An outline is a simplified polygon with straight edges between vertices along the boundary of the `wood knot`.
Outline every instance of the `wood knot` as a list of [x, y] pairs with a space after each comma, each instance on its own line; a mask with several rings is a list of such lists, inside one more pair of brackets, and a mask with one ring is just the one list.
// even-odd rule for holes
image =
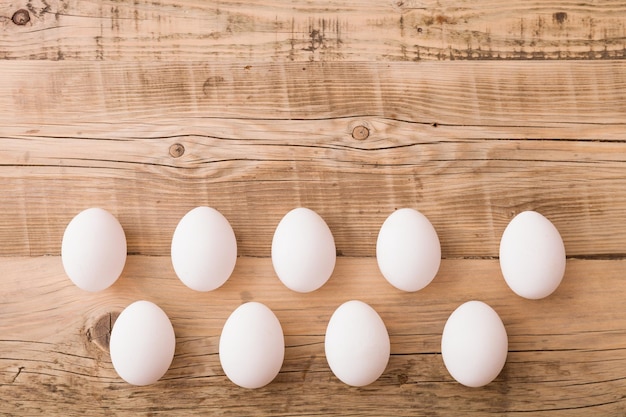
[[171, 145], [169, 149], [169, 151], [170, 155], [174, 158], [178, 158], [182, 156], [184, 154], [185, 150], [184, 146], [183, 145], [179, 143], [174, 143], [176, 144]]
[[93, 326], [87, 330], [87, 337], [88, 341], [93, 343], [105, 352], [109, 352], [109, 345], [112, 328], [120, 313], [118, 312], [110, 312], [99, 317]]
[[366, 126], [361, 125], [354, 127], [354, 128], [352, 132], [352, 137], [357, 140], [364, 140], [368, 138], [370, 133], [369, 129]]
[[18, 9], [13, 15], [11, 19], [15, 25], [23, 25], [27, 24], [30, 20], [30, 15], [28, 10], [22, 9]]
[[209, 97], [213, 94], [215, 89], [221, 86], [225, 83], [225, 78], [221, 76], [212, 76], [207, 78], [203, 85], [203, 92], [205, 96]]

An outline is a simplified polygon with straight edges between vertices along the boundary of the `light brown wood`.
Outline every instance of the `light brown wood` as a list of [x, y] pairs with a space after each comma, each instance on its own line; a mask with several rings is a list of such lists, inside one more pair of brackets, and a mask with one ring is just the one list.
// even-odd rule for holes
[[[236, 119], [240, 125], [218, 125], [216, 136], [233, 137], [237, 130], [262, 124], [256, 132], [258, 140], [273, 120], [312, 121], [353, 117], [383, 117], [394, 126], [393, 121], [413, 122], [416, 135], [425, 127], [463, 127], [475, 138], [595, 139], [600, 140], [621, 139], [626, 109], [626, 63], [621, 61], [565, 62], [465, 62], [381, 63], [369, 62], [261, 64], [222, 63], [62, 62], [1, 61], [0, 88], [8, 93], [0, 97], [1, 120], [3, 125], [37, 130], [39, 125], [50, 128], [67, 126], [73, 137], [88, 133], [123, 138], [126, 122], [132, 127], [142, 122], [172, 136], [188, 134], [195, 128], [210, 127], [221, 119]], [[450, 136], [429, 128], [426, 133], [438, 139]], [[335, 135], [350, 136], [353, 129], [344, 125]], [[286, 138], [290, 133], [288, 123], [279, 133]], [[318, 127], [312, 124], [308, 135], [316, 135]], [[92, 123], [105, 123], [110, 131]], [[390, 135], [394, 130], [378, 125]], [[291, 140], [305, 140], [292, 134]]]
[[[12, 197], [0, 201], [0, 249], [9, 256], [59, 254], [62, 231], [72, 217], [87, 206], [103, 206], [118, 215], [128, 233], [130, 253], [167, 256], [173, 230], [182, 216], [196, 205], [211, 205], [222, 211], [234, 226], [242, 256], [268, 256], [272, 233], [280, 218], [295, 206], [308, 206], [322, 214], [333, 230], [340, 255], [374, 256], [375, 236], [383, 221], [394, 209], [409, 205], [425, 212], [441, 235], [444, 258], [497, 256], [500, 235], [513, 215], [527, 208], [540, 211], [558, 225], [571, 257], [607, 257], [625, 254], [626, 235], [613, 233], [626, 224], [624, 121], [626, 117], [626, 66], [621, 63], [497, 63], [429, 63], [416, 66], [401, 64], [258, 65], [251, 69], [231, 65], [179, 64], [99, 64], [2, 62], [1, 89], [13, 92], [0, 97], [3, 148], [0, 155], [3, 193]], [[203, 91], [210, 74], [230, 74], [231, 80], [216, 93]], [[561, 89], [547, 90], [541, 74], [555, 79], [572, 78]], [[367, 127], [368, 138], [361, 140], [353, 138], [354, 127]], [[178, 87], [169, 90], [167, 80], [178, 80]], [[170, 147], [183, 145], [173, 157]], [[36, 71], [39, 76], [35, 81], [29, 72]]]
[[[233, 277], [215, 292], [199, 293], [188, 289], [175, 277], [168, 257], [131, 256], [122, 277], [109, 289], [93, 295], [80, 291], [65, 277], [59, 257], [13, 258], [4, 260], [2, 314], [3, 334], [0, 346], [2, 368], [1, 381], [5, 412], [19, 414], [120, 415], [131, 412], [149, 413], [167, 410], [167, 414], [254, 415], [392, 415], [397, 416], [450, 415], [462, 410], [465, 415], [513, 415], [523, 411], [539, 415], [620, 415], [624, 410], [624, 376], [626, 372], [626, 324], [623, 279], [626, 261], [569, 260], [563, 283], [551, 297], [533, 302], [514, 295], [501, 279], [497, 260], [445, 260], [435, 281], [420, 293], [405, 293], [394, 289], [381, 277], [373, 258], [339, 258], [335, 273], [324, 287], [310, 294], [298, 294], [286, 289], [274, 275], [269, 258], [239, 258]], [[99, 318], [120, 311], [136, 299], [148, 299], [160, 305], [170, 315], [177, 337], [177, 349], [171, 368], [161, 381], [150, 387], [132, 387], [118, 378], [93, 329]], [[509, 336], [509, 355], [503, 372], [493, 383], [482, 389], [465, 388], [453, 381], [446, 371], [440, 355], [440, 335], [448, 315], [464, 301], [478, 298], [492, 305], [501, 316]], [[277, 379], [265, 388], [250, 391], [236, 387], [223, 375], [217, 353], [219, 335], [226, 318], [241, 302], [253, 300], [263, 302], [274, 310], [284, 329], [287, 348], [284, 365]], [[331, 314], [338, 305], [350, 299], [361, 299], [375, 307], [385, 322], [391, 335], [392, 355], [384, 375], [372, 385], [361, 389], [346, 387], [332, 375], [325, 360], [322, 337]]]
[[[243, 62], [334, 61], [405, 61], [483, 59], [487, 60], [510, 59], [622, 59], [626, 57], [624, 34], [626, 23], [626, 6], [620, 1], [578, 3], [567, 0], [501, 1], [416, 0], [282, 1], [255, 0], [244, 2], [233, 0], [214, 2], [194, 0], [136, 0], [132, 2], [86, 0], [32, 0], [25, 4], [10, 2], [0, 5], [0, 45], [7, 45], [0, 53], [0, 58], [13, 59], [76, 60], [235, 60]], [[11, 18], [20, 7], [29, 12], [30, 21], [22, 25], [15, 25]]]
[[[464, 416], [511, 415], [554, 416], [626, 416], [626, 280], [626, 2], [415, 0], [263, 0], [210, 2], [197, 0], [19, 0], [0, 3], [0, 329], [0, 415], [207, 415]], [[566, 277], [556, 293], [544, 300], [528, 301], [514, 295], [501, 279], [497, 258], [500, 235], [513, 215], [527, 209], [538, 210], [552, 220], [563, 236], [568, 256]], [[284, 366], [275, 381], [261, 390], [238, 389], [224, 377], [216, 350], [221, 329], [233, 308], [252, 299], [272, 307], [284, 326], [287, 348]], [[502, 374], [485, 388], [469, 389], [454, 382], [443, 367], [440, 350], [441, 331], [448, 316], [460, 303], [472, 299], [484, 300], [499, 312], [510, 336], [509, 356]], [[172, 233], [181, 216], [197, 205], [213, 205], [229, 219], [236, 233], [240, 255], [234, 275], [223, 287], [212, 293], [195, 293], [178, 282], [168, 257]], [[115, 374], [107, 350], [108, 335], [117, 313], [137, 298], [155, 301], [170, 315], [178, 338], [174, 363], [161, 382], [144, 388], [128, 386]], [[393, 351], [388, 368], [379, 380], [365, 388], [349, 388], [333, 377], [324, 358], [323, 336], [330, 314], [343, 302], [356, 297], [378, 309], [390, 332]], [[92, 206], [105, 207], [119, 218], [126, 232], [130, 255], [123, 275], [113, 287], [96, 295], [80, 291], [65, 277], [59, 256], [63, 229], [75, 213]], [[337, 243], [338, 263], [332, 279], [317, 292], [302, 295], [287, 290], [274, 275], [269, 257], [272, 234], [281, 217], [297, 205], [317, 210], [329, 224]], [[412, 294], [395, 291], [379, 274], [374, 256], [376, 237], [383, 220], [396, 208], [414, 207], [425, 213], [439, 232], [444, 260], [438, 277], [426, 289]]]

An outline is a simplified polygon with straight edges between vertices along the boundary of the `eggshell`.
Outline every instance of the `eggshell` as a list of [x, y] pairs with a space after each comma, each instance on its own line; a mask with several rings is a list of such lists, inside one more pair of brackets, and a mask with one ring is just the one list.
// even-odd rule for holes
[[540, 299], [546, 297], [555, 291], [560, 284], [564, 275], [566, 263], [566, 255], [563, 241], [557, 229], [546, 217], [535, 211], [525, 211], [514, 217], [506, 228], [501, 238], [499, 255], [502, 274], [509, 287], [518, 295], [530, 299]]
[[136, 301], [124, 309], [115, 322], [110, 337], [110, 355], [114, 368], [120, 377], [130, 384], [142, 386], [155, 383], [166, 373], [173, 359], [175, 348], [175, 333], [169, 318], [163, 310], [153, 303], [148, 301]]
[[383, 320], [373, 308], [362, 301], [354, 300], [345, 303], [338, 307], [331, 317], [327, 327], [325, 338], [325, 352], [327, 361], [334, 375], [346, 384], [353, 386], [365, 386], [377, 380], [385, 370], [390, 356], [390, 339]]
[[304, 293], [316, 290], [325, 284], [332, 274], [336, 260], [336, 250], [333, 235], [324, 220], [316, 213], [310, 209], [301, 207], [292, 210], [284, 216], [276, 228], [273, 238], [271, 252], [272, 261], [276, 274], [284, 285], [294, 291]]
[[379, 231], [376, 248], [376, 255], [379, 269], [388, 282], [400, 290], [411, 292], [420, 290], [429, 284], [434, 278], [439, 270], [441, 259], [441, 251], [439, 239], [436, 231], [428, 219], [419, 211], [409, 208], [405, 208], [394, 211], [386, 220]]
[[92, 292], [104, 290], [113, 284], [119, 277], [124, 269], [127, 253], [127, 245], [124, 231], [118, 220], [106, 210], [99, 208], [89, 208], [77, 214], [66, 227], [61, 244], [61, 256], [64, 269], [67, 275], [74, 284], [84, 290]]
[[237, 258], [237, 244], [234, 232], [228, 220], [218, 211], [212, 208], [201, 206], [191, 210], [180, 220], [174, 232], [171, 244], [171, 259], [175, 272], [181, 281], [188, 287], [197, 291], [211, 291], [223, 285], [233, 272]]
[[270, 383], [278, 374], [283, 363], [285, 348], [283, 332], [279, 320], [269, 308], [260, 302], [248, 302], [241, 305], [231, 313], [224, 326], [219, 340], [219, 357], [221, 365], [227, 377], [235, 384], [245, 388], [253, 389], [262, 387]]
[[469, 387], [480, 387], [489, 383], [497, 377], [505, 365], [508, 349], [508, 339], [505, 327], [496, 311], [488, 305], [480, 301], [469, 301], [458, 307], [449, 317], [444, 327], [441, 343], [442, 356], [445, 366], [452, 377], [460, 383]]

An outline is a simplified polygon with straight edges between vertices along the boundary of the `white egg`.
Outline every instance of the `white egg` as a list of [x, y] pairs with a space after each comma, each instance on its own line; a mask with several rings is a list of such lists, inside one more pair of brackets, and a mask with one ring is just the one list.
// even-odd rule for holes
[[546, 297], [555, 291], [560, 284], [564, 275], [566, 263], [566, 255], [563, 241], [557, 229], [546, 217], [535, 211], [525, 211], [514, 217], [506, 228], [501, 238], [499, 254], [501, 271], [508, 286], [518, 295], [530, 299], [538, 299]]
[[430, 222], [422, 213], [410, 208], [405, 208], [394, 211], [386, 220], [379, 231], [376, 248], [376, 255], [379, 269], [388, 282], [398, 289], [411, 292], [420, 290], [429, 284], [434, 278], [439, 270], [441, 259], [441, 251], [440, 242], [436, 231]]
[[338, 307], [331, 317], [327, 327], [325, 338], [325, 352], [327, 361], [334, 375], [346, 384], [353, 386], [365, 386], [377, 380], [385, 370], [390, 356], [390, 339], [384, 322], [375, 310], [363, 301], [353, 300], [345, 303]]
[[76, 215], [69, 223], [64, 232], [61, 248], [62, 264], [67, 275], [74, 284], [84, 290], [94, 292], [104, 290], [113, 284], [120, 276], [124, 268], [127, 255], [127, 244], [124, 231], [118, 220], [106, 210], [99, 208], [89, 208]]
[[218, 211], [212, 208], [203, 206], [192, 209], [180, 220], [174, 232], [171, 244], [171, 259], [175, 272], [181, 281], [188, 287], [197, 291], [211, 291], [223, 285], [232, 274], [237, 260], [237, 244], [234, 232], [228, 220]]
[[442, 356], [445, 366], [452, 377], [460, 383], [469, 387], [478, 387], [486, 385], [497, 377], [505, 365], [508, 349], [508, 340], [505, 327], [496, 311], [488, 305], [480, 301], [469, 301], [458, 307], [449, 317], [444, 327], [441, 343]]
[[279, 320], [269, 308], [260, 302], [248, 302], [241, 305], [231, 313], [224, 326], [219, 341], [219, 357], [221, 365], [227, 377], [238, 386], [251, 389], [260, 388], [270, 383], [278, 374], [283, 363], [285, 348], [283, 332]]
[[155, 383], [166, 373], [173, 359], [175, 348], [175, 333], [169, 318], [163, 310], [153, 303], [148, 301], [136, 301], [124, 309], [115, 322], [110, 337], [110, 355], [114, 368], [120, 377], [130, 384], [142, 386]]
[[284, 216], [276, 228], [273, 238], [271, 250], [271, 257], [276, 274], [284, 285], [294, 291], [305, 293], [316, 290], [325, 284], [332, 274], [335, 266], [336, 258], [336, 250], [333, 236], [327, 224], [318, 214], [307, 208], [297, 208], [292, 210]]

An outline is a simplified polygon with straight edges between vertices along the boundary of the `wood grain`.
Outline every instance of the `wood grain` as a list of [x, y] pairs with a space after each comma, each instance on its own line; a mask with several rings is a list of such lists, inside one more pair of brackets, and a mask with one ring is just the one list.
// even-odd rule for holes
[[[191, 129], [221, 118], [242, 119], [242, 124], [276, 120], [321, 120], [348, 117], [378, 117], [416, 123], [414, 127], [460, 125], [478, 137], [553, 138], [600, 139], [623, 138], [623, 125], [626, 112], [626, 62], [538, 62], [368, 63], [294, 63], [284, 64], [112, 62], [103, 63], [0, 61], [3, 76], [0, 80], [0, 88], [8, 93], [0, 96], [0, 119], [6, 127], [29, 123], [70, 127], [74, 136], [88, 127], [83, 124], [106, 123], [115, 132], [115, 125], [125, 122], [149, 122], [157, 124], [158, 129]], [[430, 129], [428, 134], [437, 137], [447, 136]], [[95, 126], [96, 132], [104, 133], [100, 127]], [[309, 134], [316, 134], [313, 125]]]
[[[0, 122], [3, 126], [0, 159], [1, 191], [12, 198], [0, 200], [0, 251], [6, 255], [58, 255], [63, 228], [76, 213], [89, 206], [102, 206], [117, 214], [126, 230], [131, 254], [168, 255], [171, 236], [179, 219], [195, 205], [210, 205], [222, 211], [234, 226], [242, 256], [268, 256], [272, 233], [280, 218], [295, 206], [308, 206], [324, 216], [335, 236], [339, 253], [348, 256], [373, 256], [376, 233], [384, 220], [397, 207], [412, 206], [426, 213], [440, 234], [444, 258], [497, 256], [500, 236], [509, 220], [521, 210], [539, 210], [560, 228], [570, 257], [622, 257], [626, 243], [626, 235], [613, 233], [626, 226], [625, 164], [626, 68], [622, 63], [524, 64], [439, 63], [419, 64], [420, 71], [409, 71], [406, 64], [257, 65], [251, 70], [229, 64], [91, 64], [2, 62], [1, 88], [13, 92], [0, 97]], [[562, 88], [545, 89], [545, 77], [569, 78]], [[352, 137], [356, 127], [369, 131], [366, 140]], [[221, 77], [231, 74], [223, 86], [205, 87]], [[180, 145], [173, 157], [169, 148]], [[33, 81], [30, 71], [40, 75]]]
[[[620, 416], [626, 411], [626, 397], [623, 390], [626, 372], [626, 318], [623, 313], [626, 306], [622, 293], [626, 261], [569, 260], [563, 284], [551, 297], [538, 301], [524, 300], [509, 291], [500, 276], [497, 260], [445, 260], [436, 279], [425, 290], [415, 293], [398, 292], [381, 277], [373, 258], [340, 258], [335, 273], [321, 290], [308, 294], [291, 293], [275, 277], [269, 259], [239, 258], [233, 277], [215, 292], [199, 293], [189, 290], [175, 277], [168, 257], [131, 256], [122, 277], [109, 289], [95, 295], [80, 291], [65, 277], [59, 257], [11, 258], [3, 260], [4, 287], [0, 317], [4, 329], [0, 345], [0, 390], [10, 401], [1, 408], [9, 414], [122, 415], [129, 413], [183, 415], [190, 412], [214, 415], [451, 415], [461, 411], [466, 415], [590, 415]], [[148, 299], [160, 305], [170, 316], [178, 339], [173, 366], [159, 383], [148, 387], [132, 387], [118, 378], [101, 343], [94, 338], [94, 327], [99, 318], [119, 311], [136, 299]], [[447, 373], [440, 356], [440, 336], [447, 317], [462, 302], [478, 298], [495, 307], [505, 324], [509, 337], [509, 355], [503, 373], [486, 388], [470, 389], [455, 383]], [[252, 300], [263, 302], [275, 311], [284, 329], [287, 347], [284, 365], [277, 379], [266, 387], [255, 391], [237, 388], [223, 375], [217, 354], [218, 338], [226, 318], [240, 303]], [[339, 303], [358, 298], [373, 305], [387, 324], [392, 343], [392, 355], [386, 371], [378, 381], [365, 388], [347, 388], [333, 376], [326, 363], [323, 348], [323, 335], [330, 316]]]
[[[374, 0], [224, 0], [14, 0], [0, 3], [0, 278], [0, 415], [29, 415], [434, 416], [626, 416], [626, 160], [626, 5], [625, 1]], [[532, 302], [513, 295], [500, 276], [497, 257], [501, 233], [515, 213], [536, 209], [553, 221], [563, 236], [568, 256], [566, 276], [558, 291], [546, 299]], [[228, 381], [219, 364], [217, 345], [223, 323], [234, 308], [248, 300], [262, 301], [274, 310], [284, 326], [287, 348], [284, 366], [276, 380], [261, 390], [241, 390]], [[484, 300], [500, 313], [509, 334], [509, 356], [502, 374], [482, 389], [467, 389], [452, 380], [441, 361], [440, 338], [446, 318], [460, 303], [472, 299]], [[390, 331], [393, 353], [384, 375], [371, 386], [357, 389], [343, 385], [330, 372], [323, 353], [323, 337], [330, 314], [343, 302], [356, 297], [376, 307]], [[171, 237], [179, 218], [198, 204], [219, 209], [233, 224], [240, 254], [234, 276], [216, 292], [196, 293], [180, 284], [168, 259]], [[146, 388], [131, 387], [116, 375], [107, 352], [107, 339], [117, 313], [137, 298], [157, 302], [170, 316], [178, 338], [175, 359], [162, 381]], [[92, 206], [105, 207], [119, 218], [126, 232], [130, 255], [123, 275], [112, 288], [97, 294], [83, 293], [65, 277], [59, 256], [62, 231], [75, 213]], [[271, 236], [282, 215], [296, 206], [308, 206], [322, 215], [334, 233], [339, 257], [335, 274], [321, 290], [306, 295], [289, 292], [274, 275], [269, 257]], [[413, 294], [396, 291], [380, 277], [374, 256], [376, 236], [384, 219], [395, 209], [407, 206], [421, 210], [433, 222], [442, 243], [443, 263], [435, 282]]]
[[[468, 60], [624, 59], [626, 55], [624, 36], [626, 23], [626, 6], [619, 0], [577, 3], [567, 0], [514, 2], [490, 1], [417, 0], [281, 1], [254, 0], [245, 2], [233, 0], [211, 2], [194, 0], [136, 0], [132, 2], [85, 0], [31, 0], [0, 4], [0, 59], [86, 60], [233, 60], [255, 62], [325, 61], [379, 61]], [[15, 24], [11, 18], [17, 10], [28, 10], [30, 20], [24, 24]]]

